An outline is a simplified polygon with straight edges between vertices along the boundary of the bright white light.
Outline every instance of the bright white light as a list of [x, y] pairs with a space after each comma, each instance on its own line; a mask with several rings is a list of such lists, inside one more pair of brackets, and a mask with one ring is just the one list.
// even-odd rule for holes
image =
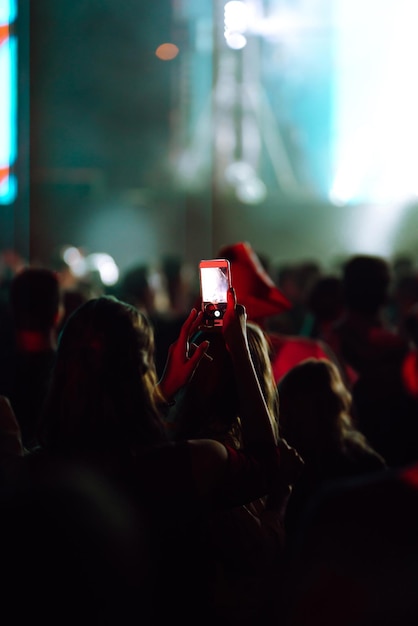
[[247, 40], [243, 33], [247, 32], [249, 18], [247, 5], [243, 2], [233, 0], [225, 4], [224, 11], [224, 26], [225, 30], [224, 34], [227, 45], [232, 49], [239, 50], [246, 46]]
[[75, 277], [80, 278], [84, 277], [87, 274], [88, 270], [87, 264], [85, 259], [81, 257], [77, 260], [78, 261], [73, 262], [70, 267], [72, 273]]
[[77, 247], [73, 246], [67, 246], [62, 253], [62, 257], [65, 262], [69, 267], [73, 275], [77, 278], [81, 278], [85, 276], [88, 271], [88, 267], [85, 259], [83, 255]]
[[[349, 203], [354, 200], [356, 191], [358, 189], [356, 175], [353, 176], [353, 172], [342, 169], [336, 175], [328, 195], [331, 202], [339, 207]], [[356, 170], [354, 174], [357, 174]]]
[[267, 189], [264, 183], [256, 176], [243, 182], [237, 187], [236, 192], [237, 198], [241, 201], [246, 204], [259, 204], [266, 198], [267, 194]]
[[247, 30], [248, 24], [248, 11], [246, 3], [236, 0], [225, 3], [224, 12], [224, 16], [225, 30], [232, 32], [238, 32], [243, 33]]
[[72, 246], [68, 246], [64, 251], [62, 255], [63, 259], [70, 267], [70, 268], [80, 260], [82, 256], [80, 252], [77, 247]]
[[[384, 206], [390, 201], [401, 203], [415, 195], [417, 190], [416, 161], [416, 149], [418, 138], [416, 115], [418, 100], [418, 84], [413, 79], [418, 46], [415, 30], [416, 0], [398, 0], [395, 12], [391, 0], [369, 0], [368, 4], [360, 0], [339, 0], [336, 4], [335, 15], [338, 29], [336, 38], [335, 59], [336, 70], [333, 125], [335, 176], [330, 194], [330, 198], [338, 201], [373, 202]], [[380, 21], [376, 22], [376, 10]]]
[[244, 48], [247, 43], [247, 39], [244, 35], [240, 33], [234, 32], [235, 33], [225, 34], [226, 44], [232, 49], [238, 50]]
[[378, 254], [384, 256], [389, 256], [393, 247], [397, 232], [398, 226], [403, 220], [408, 209], [408, 203], [385, 202], [387, 203], [382, 203], [359, 205], [359, 210], [357, 211], [353, 208], [354, 214], [350, 221], [350, 227], [345, 234], [348, 245], [354, 246], [359, 250], [366, 250], [373, 254]]
[[267, 196], [267, 189], [264, 183], [257, 175], [252, 165], [244, 161], [235, 161], [228, 166], [225, 171], [225, 181], [234, 187], [237, 198], [242, 202], [246, 204], [257, 204], [262, 202]]
[[244, 182], [250, 178], [254, 178], [255, 174], [253, 167], [250, 164], [243, 161], [237, 161], [232, 163], [226, 168], [225, 173], [225, 177], [227, 182], [234, 185]]
[[332, 188], [328, 195], [329, 199], [332, 204], [336, 206], [341, 207], [345, 205], [349, 202], [350, 198], [345, 194], [344, 194], [339, 191], [335, 191]]
[[109, 255], [105, 253], [93, 253], [88, 255], [86, 259], [87, 264], [90, 270], [96, 270], [99, 272], [101, 280], [104, 285], [109, 286], [116, 284], [119, 277], [119, 270], [113, 258]]
[[8, 23], [14, 20], [16, 16], [17, 10], [17, 4], [16, 0], [3, 0], [0, 4], [0, 25]]

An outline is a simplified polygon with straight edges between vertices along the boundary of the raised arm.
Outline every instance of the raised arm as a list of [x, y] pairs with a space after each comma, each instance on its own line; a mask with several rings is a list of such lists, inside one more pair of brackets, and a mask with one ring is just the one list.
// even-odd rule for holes
[[251, 357], [247, 339], [246, 322], [246, 312], [244, 306], [237, 304], [234, 289], [229, 290], [227, 308], [222, 329], [227, 347], [233, 363], [240, 408], [239, 409], [244, 447], [258, 445], [275, 445], [276, 441], [268, 410]]
[[169, 404], [177, 392], [189, 381], [200, 361], [203, 357], [210, 358], [206, 353], [209, 346], [209, 341], [204, 341], [198, 346], [194, 346], [193, 353], [190, 349], [190, 344], [189, 339], [199, 326], [202, 319], [202, 312], [192, 309], [188, 317], [182, 327], [178, 339], [170, 346], [166, 363], [162, 376], [157, 386], [157, 391]]

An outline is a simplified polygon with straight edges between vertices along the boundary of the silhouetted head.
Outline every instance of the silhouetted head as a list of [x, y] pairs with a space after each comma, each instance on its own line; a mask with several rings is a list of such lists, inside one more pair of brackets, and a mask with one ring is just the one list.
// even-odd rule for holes
[[366, 255], [358, 255], [351, 258], [344, 267], [343, 276], [344, 299], [347, 309], [358, 312], [372, 314], [376, 313], [385, 305], [387, 301], [390, 282], [390, 273], [388, 264], [383, 258]]
[[154, 402], [154, 389], [156, 382], [155, 366], [153, 358], [154, 344], [153, 330], [147, 318], [134, 307], [111, 296], [104, 296], [88, 301], [82, 305], [69, 317], [61, 333], [50, 392], [45, 412], [47, 425], [48, 439], [64, 446], [68, 443], [75, 445], [84, 441], [86, 445], [101, 446], [132, 446], [150, 443], [160, 438], [161, 428]]
[[150, 280], [150, 268], [144, 264], [139, 264], [131, 267], [126, 271], [121, 280], [118, 289], [118, 295], [122, 301], [132, 304], [138, 309], [147, 313], [152, 313], [154, 309], [155, 299], [155, 293]]
[[283, 437], [287, 440], [290, 445], [296, 448], [303, 458], [309, 459], [317, 451], [338, 446], [347, 426], [351, 426], [351, 419], [349, 414], [351, 403], [351, 396], [344, 384], [337, 367], [330, 361], [326, 359], [316, 359], [310, 358], [293, 367], [281, 380], [278, 386], [280, 402], [280, 420]]
[[318, 279], [315, 283], [310, 292], [307, 303], [309, 309], [318, 322], [325, 322], [334, 321], [338, 319], [342, 313], [344, 305], [343, 288], [342, 281], [339, 277], [333, 276], [325, 276]]
[[25, 268], [13, 277], [10, 288], [10, 299], [13, 318], [16, 328], [20, 330], [37, 331], [43, 332], [54, 328], [58, 322], [60, 309], [60, 287], [58, 278], [54, 272], [45, 268]]

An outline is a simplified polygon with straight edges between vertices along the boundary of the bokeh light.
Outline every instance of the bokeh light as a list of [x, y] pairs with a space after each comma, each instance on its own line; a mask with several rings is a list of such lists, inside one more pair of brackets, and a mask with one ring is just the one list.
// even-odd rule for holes
[[164, 43], [157, 47], [155, 54], [161, 60], [167, 61], [172, 60], [178, 56], [179, 52], [179, 48], [175, 44], [169, 43]]

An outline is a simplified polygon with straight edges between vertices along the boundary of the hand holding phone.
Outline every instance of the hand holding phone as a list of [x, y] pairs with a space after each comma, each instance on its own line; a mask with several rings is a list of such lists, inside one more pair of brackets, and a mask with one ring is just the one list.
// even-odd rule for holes
[[179, 336], [169, 349], [166, 364], [161, 378], [158, 384], [159, 392], [167, 401], [171, 401], [179, 389], [180, 389], [189, 381], [193, 374], [201, 359], [205, 357], [211, 359], [206, 353], [209, 346], [209, 341], [204, 341], [197, 346], [193, 344], [193, 350], [191, 349], [190, 340], [191, 336], [196, 332], [199, 327], [201, 322], [202, 312], [193, 308], [182, 326]]
[[246, 310], [244, 306], [236, 302], [236, 296], [234, 288], [230, 288], [228, 294], [228, 302], [223, 321], [222, 331], [228, 351], [231, 353], [241, 354], [241, 350], [248, 351], [247, 323], [246, 325], [247, 319]]

